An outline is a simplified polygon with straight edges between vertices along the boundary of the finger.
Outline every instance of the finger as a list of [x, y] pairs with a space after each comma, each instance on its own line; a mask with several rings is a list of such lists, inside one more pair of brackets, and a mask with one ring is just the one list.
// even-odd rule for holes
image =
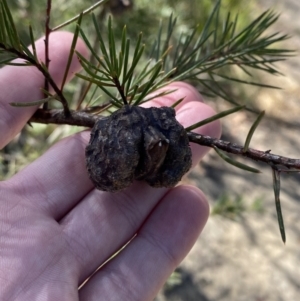
[[[192, 86], [183, 82], [174, 82], [156, 92], [155, 94], [165, 91], [175, 90], [175, 91], [162, 97], [157, 98], [143, 104], [144, 107], [159, 106], [157, 107], [166, 106], [172, 106], [179, 98], [184, 100], [176, 106], [176, 119], [185, 127], [190, 126], [200, 121], [210, 117], [216, 114], [214, 110], [203, 102], [202, 95]], [[221, 135], [221, 123], [217, 120], [196, 129], [193, 132], [204, 135], [208, 135], [218, 139]], [[194, 143], [190, 144], [193, 154], [193, 166], [199, 163], [201, 159], [211, 148], [201, 146]]]
[[191, 187], [184, 187], [180, 186], [173, 189], [162, 199], [135, 237], [124, 250], [96, 273], [80, 291], [80, 296], [82, 301], [89, 300], [89, 301], [98, 300], [100, 295], [102, 300], [121, 300], [125, 301], [142, 300], [153, 300], [159, 290], [172, 272], [190, 250], [203, 228], [207, 220], [209, 211], [207, 203], [204, 196], [198, 189]]
[[162, 97], [158, 97], [141, 105], [144, 107], [150, 107], [154, 106], [158, 107], [165, 106], [172, 106], [177, 100], [184, 99], [176, 106], [176, 110], [180, 109], [183, 105], [192, 101], [203, 102], [203, 98], [201, 94], [196, 90], [196, 88], [184, 82], [174, 82], [156, 91], [155, 93], [151, 94], [151, 96], [157, 95], [163, 92], [172, 92]]
[[[61, 141], [33, 163], [10, 180], [24, 187], [24, 200], [30, 200], [30, 205], [37, 209], [43, 210], [45, 214], [50, 215], [57, 220], [61, 219], [64, 215], [76, 205], [93, 187], [89, 179], [85, 166], [84, 150], [89, 138], [89, 132], [84, 132], [70, 137]], [[192, 118], [187, 118], [187, 109], [183, 106], [182, 108], [183, 112], [179, 109], [178, 114], [180, 121], [193, 123], [199, 121], [199, 116], [195, 114]], [[200, 102], [194, 105], [201, 105], [201, 118], [208, 117], [212, 114], [212, 110], [207, 106]], [[186, 95], [187, 100], [190, 101], [195, 99], [191, 92], [189, 85], [183, 85], [181, 93]], [[74, 213], [74, 219], [81, 217], [81, 209]], [[199, 160], [199, 154], [204, 154], [196, 149], [196, 157], [194, 161]], [[41, 192], [34, 194], [33, 191], [37, 191], [38, 187]], [[158, 100], [163, 103], [163, 99]], [[175, 94], [174, 98], [178, 97]]]
[[[15, 102], [26, 102], [35, 101], [43, 98], [42, 90], [44, 83], [44, 77], [36, 67], [32, 66], [6, 66], [0, 70], [0, 149], [8, 143], [22, 128], [33, 114], [37, 107], [29, 107], [23, 108], [13, 107], [8, 103]], [[50, 63], [49, 71], [55, 82], [59, 85], [62, 81], [73, 37], [72, 33], [64, 32], [55, 32], [50, 35], [49, 43]], [[37, 54], [40, 60], [44, 61], [44, 54], [45, 50], [43, 37], [36, 42], [36, 48]], [[76, 71], [80, 69], [80, 64], [76, 56], [74, 57], [71, 64], [68, 79], [69, 81]], [[76, 49], [84, 55], [86, 54], [86, 48], [81, 40], [78, 40]]]
[[67, 215], [60, 221], [64, 233], [68, 244], [68, 249], [74, 256], [77, 260], [78, 275], [80, 275], [79, 282], [80, 284], [88, 277], [104, 262], [113, 254], [119, 250], [126, 242], [128, 242], [141, 226], [145, 219], [168, 190], [167, 188], [152, 188], [146, 182], [136, 181], [129, 187], [119, 192], [113, 193], [105, 192], [97, 190], [93, 190]]
[[[186, 128], [196, 123], [212, 116], [216, 114], [215, 112], [211, 107], [204, 103], [196, 101], [190, 101], [189, 103], [185, 103], [181, 106], [176, 115], [176, 119]], [[193, 130], [194, 133], [211, 136], [211, 137], [218, 138], [221, 136], [221, 124], [219, 120], [211, 122]], [[193, 154], [193, 162], [192, 167], [196, 166], [199, 162], [204, 156], [211, 148], [202, 146], [194, 143], [189, 143]]]
[[8, 179], [9, 187], [16, 188], [16, 197], [22, 190], [22, 198], [24, 202], [34, 210], [38, 210], [46, 215], [58, 220], [60, 219], [70, 210], [94, 187], [88, 176], [85, 165], [85, 148], [91, 135], [86, 131], [63, 139], [53, 146], [44, 154], [9, 180]]

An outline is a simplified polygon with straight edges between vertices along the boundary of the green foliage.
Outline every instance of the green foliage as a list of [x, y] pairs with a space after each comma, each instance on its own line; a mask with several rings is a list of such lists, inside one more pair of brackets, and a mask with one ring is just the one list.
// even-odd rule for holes
[[[148, 100], [147, 95], [172, 81], [181, 80], [192, 80], [206, 89], [201, 93], [213, 96], [220, 96], [236, 105], [236, 101], [221, 87], [220, 80], [224, 80], [263, 87], [276, 88], [259, 82], [247, 81], [238, 78], [230, 77], [224, 74], [224, 69], [234, 66], [239, 67], [250, 79], [252, 75], [251, 70], [259, 70], [275, 75], [280, 73], [274, 68], [274, 63], [281, 60], [291, 54], [290, 49], [274, 48], [274, 44], [281, 42], [288, 38], [286, 35], [277, 34], [265, 34], [268, 28], [276, 22], [278, 16], [271, 11], [264, 12], [248, 25], [238, 31], [238, 17], [232, 18], [229, 12], [226, 17], [221, 31], [216, 29], [218, 24], [222, 22], [220, 15], [221, 2], [218, 2], [205, 22], [198, 25], [189, 33], [182, 33], [178, 38], [175, 33], [177, 18], [169, 17], [167, 27], [160, 24], [156, 39], [150, 44], [142, 42], [142, 37], [140, 33], [134, 46], [127, 34], [127, 27], [123, 28], [120, 42], [116, 38], [116, 32], [113, 28], [111, 16], [108, 21], [107, 35], [103, 34], [95, 16], [93, 18], [93, 23], [97, 34], [97, 38], [100, 42], [100, 53], [93, 47], [85, 33], [84, 29], [80, 29], [81, 34], [92, 54], [93, 58], [91, 62], [80, 56], [84, 70], [88, 75], [80, 75], [78, 76], [95, 84], [109, 96], [111, 102], [118, 107], [125, 103], [139, 104]], [[115, 87], [119, 93], [111, 92], [111, 87]], [[94, 66], [93, 61], [98, 62], [99, 67]]]
[[[171, 81], [180, 80], [189, 80], [201, 88], [201, 92], [209, 96], [219, 96], [237, 105], [237, 103], [223, 86], [223, 82], [234, 82], [267, 87], [271, 86], [251, 81], [252, 74], [250, 70], [260, 70], [273, 74], [279, 74], [273, 64], [289, 55], [290, 51], [286, 49], [274, 48], [274, 44], [285, 40], [287, 36], [279, 34], [265, 34], [278, 18], [272, 11], [266, 11], [249, 24], [244, 26], [245, 13], [241, 22], [237, 16], [232, 17], [232, 12], [238, 5], [238, 1], [205, 1], [199, 2], [191, 0], [187, 2], [173, 1], [155, 1], [150, 5], [147, 1], [136, 0], [135, 9], [121, 17], [117, 16], [113, 21], [109, 19], [108, 29], [104, 30], [102, 21], [105, 17], [104, 10], [94, 15], [92, 22], [85, 18], [80, 25], [80, 32], [91, 51], [92, 57], [91, 61], [81, 58], [86, 73], [78, 76], [97, 85], [117, 107], [126, 102], [137, 104], [145, 100], [148, 94]], [[52, 5], [52, 15], [56, 15], [55, 22], [59, 21], [63, 10], [68, 9], [65, 17], [72, 19], [70, 12], [74, 15], [83, 8], [81, 1], [72, 1], [72, 8], [69, 2], [58, 5], [55, 1]], [[230, 76], [228, 70], [233, 66], [239, 67], [248, 76], [249, 80]], [[168, 18], [166, 26], [161, 23], [154, 39], [154, 32], [158, 25], [158, 18], [166, 19], [166, 15], [175, 10], [180, 10], [179, 18], [172, 16]], [[104, 54], [105, 64], [109, 68], [103, 71], [104, 66], [102, 61], [99, 67], [95, 67], [95, 58], [100, 64], [99, 57]], [[137, 29], [146, 31], [146, 41], [142, 40], [141, 33], [133, 37], [132, 33]], [[28, 12], [36, 13], [36, 5], [33, 1], [28, 1]], [[141, 19], [141, 11], [156, 20], [146, 20], [144, 25]], [[120, 30], [120, 24], [126, 20], [130, 30]], [[12, 1], [14, 15], [20, 11], [16, 2]], [[116, 78], [119, 82], [118, 95], [110, 88], [116, 85]], [[231, 12], [226, 14], [221, 10], [230, 4]], [[33, 45], [33, 32], [29, 30], [29, 43]], [[3, 64], [8, 61], [7, 53], [3, 53]], [[128, 61], [132, 60], [131, 69], [126, 70]], [[109, 45], [109, 56], [105, 55], [106, 45]], [[70, 24], [67, 28], [74, 28], [74, 24]], [[199, 21], [197, 26], [190, 24]], [[137, 41], [133, 47], [132, 39]], [[89, 32], [97, 33], [94, 37]], [[213, 7], [212, 13], [207, 12]], [[113, 24], [117, 25], [113, 31]], [[14, 57], [10, 52], [10, 59]], [[148, 26], [155, 23], [157, 26]], [[53, 27], [58, 26], [52, 22]], [[26, 41], [21, 43], [26, 46]], [[97, 47], [99, 40], [101, 45]], [[15, 28], [11, 25], [6, 27]], [[196, 20], [190, 17], [195, 16]], [[134, 22], [139, 22], [137, 26]]]
[[236, 196], [235, 198], [231, 197], [226, 194], [225, 194], [221, 196], [213, 207], [211, 213], [214, 215], [221, 215], [227, 218], [234, 220], [241, 217], [242, 214], [246, 211], [246, 207], [244, 198], [241, 196]]
[[234, 197], [230, 196], [226, 193], [220, 196], [212, 208], [211, 213], [213, 215], [220, 215], [226, 218], [233, 220], [237, 220], [241, 218], [243, 214], [247, 212], [254, 211], [259, 213], [263, 213], [264, 211], [262, 198], [257, 198], [248, 206], [244, 195], [238, 195]]
[[[159, 60], [151, 64], [151, 60], [145, 63], [140, 73], [136, 73], [136, 68], [140, 61], [144, 51], [145, 46], [142, 42], [142, 34], [140, 34], [134, 47], [133, 56], [130, 58], [130, 39], [127, 38], [127, 28], [123, 27], [120, 51], [116, 50], [116, 43], [112, 26], [112, 21], [110, 17], [108, 20], [108, 48], [106, 46], [95, 16], [93, 16], [93, 20], [99, 42], [100, 42], [101, 55], [98, 55], [89, 42], [83, 30], [80, 30], [82, 37], [99, 65], [99, 68], [90, 62], [78, 53], [84, 70], [88, 73], [90, 77], [79, 74], [76, 75], [95, 84], [110, 97], [110, 100], [115, 106], [120, 107], [126, 103], [137, 105], [150, 99], [145, 97], [167, 83], [167, 80], [174, 71], [174, 69], [166, 73], [162, 72], [163, 62]], [[108, 90], [107, 87], [115, 87], [119, 92], [116, 96]]]

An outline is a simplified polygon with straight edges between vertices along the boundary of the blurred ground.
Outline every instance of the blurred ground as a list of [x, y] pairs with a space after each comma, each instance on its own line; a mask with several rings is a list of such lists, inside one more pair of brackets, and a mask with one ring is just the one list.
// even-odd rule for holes
[[[233, 213], [234, 221], [221, 215], [212, 215], [203, 233], [190, 253], [157, 297], [155, 301], [220, 301], [224, 300], [239, 301], [287, 301], [300, 300], [300, 226], [299, 222], [300, 212], [300, 192], [299, 185], [300, 175], [282, 175], [281, 199], [287, 235], [287, 244], [283, 244], [280, 237], [274, 203], [271, 168], [248, 161], [248, 164], [260, 168], [261, 174], [255, 175], [241, 171], [226, 164], [211, 152], [205, 159], [184, 181], [199, 186], [206, 194], [213, 209], [219, 200], [228, 198], [233, 203], [237, 198], [245, 209], [240, 215]], [[300, 106], [300, 88], [298, 83], [300, 72], [300, 58], [298, 53], [296, 57], [277, 65], [285, 75], [284, 77], [271, 78], [271, 84], [281, 86], [284, 90], [274, 91], [265, 89], [254, 95], [258, 108], [266, 110], [266, 116], [252, 139], [251, 147], [263, 150], [272, 149], [273, 153], [295, 158], [300, 158], [299, 124]], [[283, 46], [300, 51], [300, 2], [296, 0], [269, 0], [260, 2], [261, 11], [272, 6], [276, 12], [280, 12], [281, 16], [277, 24], [277, 30], [290, 34], [292, 38]], [[224, 139], [242, 144], [253, 121], [253, 116], [247, 113], [239, 113], [234, 118], [223, 119]]]

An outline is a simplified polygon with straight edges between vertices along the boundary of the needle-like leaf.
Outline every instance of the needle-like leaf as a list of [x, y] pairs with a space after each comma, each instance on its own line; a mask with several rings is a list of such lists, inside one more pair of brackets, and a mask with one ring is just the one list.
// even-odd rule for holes
[[61, 85], [61, 89], [62, 91], [66, 82], [70, 67], [75, 50], [78, 38], [83, 15], [81, 14], [78, 19], [73, 38], [69, 54], [66, 68], [64, 74], [63, 80]]
[[234, 160], [228, 156], [221, 150], [214, 146], [214, 149], [219, 156], [225, 161], [230, 164], [241, 169], [251, 172], [256, 173], [260, 173], [260, 171], [259, 170], [244, 164], [235, 160]]
[[273, 181], [273, 185], [275, 198], [275, 203], [278, 221], [280, 232], [282, 240], [285, 244], [286, 241], [286, 237], [285, 232], [284, 222], [281, 208], [280, 199], [280, 171], [275, 168], [272, 168]]
[[230, 115], [241, 110], [245, 108], [245, 106], [238, 106], [231, 109], [221, 112], [203, 120], [196, 123], [184, 129], [187, 131], [191, 131], [206, 124], [210, 123], [214, 121], [224, 117], [228, 115]]
[[265, 112], [266, 111], [262, 111], [258, 116], [253, 124], [250, 129], [246, 138], [243, 150], [243, 152], [247, 152], [248, 148], [249, 148], [250, 142], [255, 131], [260, 122], [264, 116]]
[[53, 97], [48, 97], [37, 101], [27, 102], [11, 102], [10, 105], [14, 107], [25, 107], [36, 106], [46, 103], [51, 100], [57, 100], [57, 98]]

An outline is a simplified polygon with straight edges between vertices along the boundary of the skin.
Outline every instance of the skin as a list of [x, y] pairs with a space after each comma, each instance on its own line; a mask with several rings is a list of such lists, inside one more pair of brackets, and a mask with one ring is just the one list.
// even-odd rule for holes
[[[181, 185], [171, 189], [155, 189], [142, 182], [136, 182], [130, 187], [118, 193], [109, 193], [95, 190], [89, 179], [85, 168], [84, 149], [89, 139], [89, 132], [85, 131], [60, 141], [34, 162], [10, 179], [0, 183], [1, 198], [0, 205], [0, 300], [5, 301], [59, 300], [63, 301], [78, 300], [83, 301], [106, 300], [152, 300], [172, 272], [189, 252], [202, 230], [208, 218], [209, 208], [206, 198], [198, 188], [185, 185]], [[23, 67], [7, 66], [0, 70], [0, 144], [2, 149], [22, 129], [36, 108], [12, 108], [8, 102], [27, 102], [43, 98], [40, 89], [43, 85], [43, 76], [34, 67]], [[177, 117], [184, 127], [215, 114], [213, 110], [202, 102], [202, 98], [194, 88], [184, 83], [176, 82], [171, 85], [172, 89], [177, 88], [176, 92], [146, 104], [153, 106], [169, 105], [185, 95], [185, 99], [177, 109]], [[51, 61], [50, 72], [58, 84], [62, 81], [63, 72], [72, 38], [70, 33], [59, 32], [51, 34], [50, 45], [50, 53]], [[198, 133], [219, 137], [221, 131], [219, 122], [214, 122], [197, 130]], [[126, 248], [92, 276], [87, 284], [78, 290], [79, 286], [101, 265], [136, 234], [137, 234]], [[208, 151], [204, 146], [192, 145], [193, 155], [193, 163], [197, 164]], [[69, 80], [81, 67], [76, 57], [72, 62]], [[43, 60], [44, 46], [42, 39], [36, 42], [39, 57]], [[76, 49], [86, 56], [87, 50], [80, 40]]]

